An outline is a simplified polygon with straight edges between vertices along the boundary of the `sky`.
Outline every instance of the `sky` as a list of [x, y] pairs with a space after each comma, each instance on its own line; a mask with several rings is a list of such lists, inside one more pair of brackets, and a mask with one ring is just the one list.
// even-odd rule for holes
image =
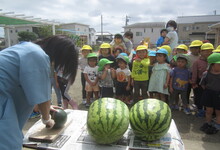
[[[101, 32], [101, 14], [103, 18], [103, 32], [110, 32], [114, 34], [123, 32], [123, 26], [125, 26], [125, 19], [127, 15], [129, 18], [128, 24], [132, 24], [142, 22], [166, 22], [171, 19], [176, 20], [177, 16], [208, 15], [213, 15], [215, 9], [218, 15], [220, 12], [220, 0], [208, 0], [210, 1], [202, 0], [137, 0], [44, 0], [40, 1], [34, 0], [1, 0], [0, 5], [1, 13], [6, 12], [15, 12], [15, 14], [25, 14], [25, 16], [34, 16], [35, 18], [39, 18], [53, 20], [63, 23], [79, 23], [86, 24], [90, 26], [90, 28], [94, 28], [97, 32]], [[0, 28], [0, 37], [3, 33], [3, 30]]]

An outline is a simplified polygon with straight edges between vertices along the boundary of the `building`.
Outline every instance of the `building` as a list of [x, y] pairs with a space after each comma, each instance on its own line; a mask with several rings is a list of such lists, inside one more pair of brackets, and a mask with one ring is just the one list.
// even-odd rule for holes
[[100, 45], [101, 43], [105, 42], [110, 43], [113, 39], [113, 34], [109, 33], [110, 32], [106, 32], [100, 33], [102, 32], [97, 32], [96, 35], [96, 43]]
[[156, 42], [159, 37], [160, 37], [160, 33], [161, 29], [165, 28], [165, 22], [148, 22], [144, 23], [137, 23], [129, 25], [122, 27], [124, 28], [124, 32], [129, 31], [133, 32], [133, 42], [134, 46], [137, 46], [140, 42], [141, 41], [145, 39], [150, 39], [151, 47], [155, 47]]
[[212, 43], [214, 44], [215, 42], [215, 33], [213, 32], [209, 32], [209, 26], [210, 26], [219, 22], [220, 22], [220, 15], [203, 15], [199, 16], [181, 16], [177, 17], [178, 30], [179, 42], [188, 44], [192, 41], [195, 40], [208, 40]]
[[215, 35], [215, 41], [214, 45], [216, 48], [219, 44], [220, 46], [220, 22], [215, 24], [214, 24], [208, 27], [212, 30], [209, 31], [210, 33], [214, 33]]
[[89, 29], [89, 25], [78, 23], [69, 23], [65, 24], [60, 24], [60, 28], [59, 30], [63, 32], [66, 32], [71, 33], [80, 37], [81, 41], [81, 44], [83, 44], [79, 46], [81, 46], [85, 44], [89, 44], [90, 43], [89, 40], [89, 33], [90, 33]]

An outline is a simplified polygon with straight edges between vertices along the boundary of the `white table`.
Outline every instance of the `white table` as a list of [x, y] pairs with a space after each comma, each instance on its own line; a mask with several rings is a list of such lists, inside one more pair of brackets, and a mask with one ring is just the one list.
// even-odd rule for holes
[[[67, 110], [68, 114], [68, 118], [72, 118], [72, 122], [71, 123], [65, 130], [62, 134], [62, 135], [66, 135], [70, 136], [69, 140], [59, 149], [64, 150], [127, 150], [132, 149], [133, 145], [134, 138], [135, 137], [130, 134], [131, 129], [129, 128], [125, 135], [123, 136], [127, 138], [124, 138], [129, 142], [128, 146], [118, 145], [99, 145], [92, 141], [89, 135], [87, 133], [85, 136], [86, 141], [80, 141], [79, 138], [81, 136], [86, 132], [86, 127], [87, 111], [75, 110]], [[170, 128], [165, 136], [159, 141], [160, 143], [156, 142], [157, 145], [162, 143], [163, 144], [168, 142], [163, 139], [167, 140], [168, 138], [170, 149], [179, 150], [184, 150], [184, 145], [182, 141], [178, 131], [175, 123], [173, 119], [170, 126]], [[23, 144], [29, 145], [34, 144], [35, 144], [36, 148], [54, 149], [58, 149], [60, 148], [48, 147], [48, 145], [49, 144], [32, 142], [28, 140], [29, 135], [31, 135], [39, 124], [41, 124], [40, 120], [34, 124], [28, 131], [25, 135], [23, 142]], [[155, 143], [148, 143], [148, 147], [150, 145], [154, 145]], [[138, 149], [148, 149], [142, 147]], [[128, 138], [129, 140], [126, 139]]]

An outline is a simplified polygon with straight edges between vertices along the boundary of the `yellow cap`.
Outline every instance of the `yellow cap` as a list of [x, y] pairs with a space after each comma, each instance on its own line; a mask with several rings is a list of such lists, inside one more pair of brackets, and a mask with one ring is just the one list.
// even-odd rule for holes
[[92, 50], [91, 46], [87, 45], [84, 45], [81, 50]]
[[212, 51], [215, 53], [220, 53], [220, 45], [214, 50]]
[[201, 46], [201, 50], [214, 50], [214, 46], [210, 43], [205, 43]]
[[164, 45], [160, 47], [156, 47], [159, 49], [161, 49], [162, 48], [167, 50], [168, 54], [167, 54], [169, 57], [172, 51], [171, 47], [168, 45]]
[[185, 44], [181, 44], [176, 47], [178, 49], [182, 49], [186, 51], [188, 50], [188, 48]]
[[139, 45], [136, 49], [136, 51], [141, 50], [147, 50], [147, 46], [143, 45]]
[[198, 47], [202, 46], [203, 42], [199, 40], [195, 40], [193, 41], [192, 41], [189, 47], [191, 48], [192, 47]]
[[111, 48], [110, 44], [108, 43], [105, 43], [101, 44], [100, 48]]

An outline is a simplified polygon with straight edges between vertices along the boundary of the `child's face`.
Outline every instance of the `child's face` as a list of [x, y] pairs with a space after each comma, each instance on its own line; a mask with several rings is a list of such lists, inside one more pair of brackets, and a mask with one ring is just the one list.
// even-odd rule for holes
[[212, 70], [216, 72], [220, 72], [220, 64], [218, 63], [216, 63], [212, 65]]
[[115, 43], [118, 44], [122, 43], [122, 39], [120, 38], [115, 38]]
[[192, 55], [197, 56], [198, 56], [200, 51], [200, 47], [191, 47], [190, 50]]
[[162, 37], [166, 37], [167, 33], [166, 31], [163, 31], [161, 34]]
[[149, 56], [151, 66], [155, 61], [156, 59], [156, 56]]
[[102, 55], [108, 55], [109, 53], [109, 48], [102, 48], [101, 51]]
[[165, 62], [166, 58], [164, 54], [159, 53], [157, 54], [156, 55], [156, 60], [160, 63], [161, 63]]
[[182, 59], [177, 59], [177, 67], [181, 68], [185, 68], [187, 63], [187, 60], [180, 58]]
[[147, 55], [147, 50], [139, 50], [137, 51], [136, 52], [137, 55], [140, 59], [144, 59]]
[[89, 58], [88, 63], [90, 67], [95, 67], [97, 63], [97, 58]]
[[110, 69], [110, 64], [107, 64], [103, 67], [106, 69]]
[[82, 53], [83, 57], [87, 57], [88, 54], [91, 53], [91, 50], [82, 50]]
[[176, 53], [179, 54], [186, 54], [188, 52], [186, 50], [180, 49], [176, 49]]
[[124, 61], [119, 59], [118, 62], [118, 64], [119, 68], [124, 69], [125, 69], [127, 65]]
[[212, 54], [212, 50], [202, 50], [201, 49], [200, 54], [203, 58], [207, 59], [209, 55], [210, 56]]

